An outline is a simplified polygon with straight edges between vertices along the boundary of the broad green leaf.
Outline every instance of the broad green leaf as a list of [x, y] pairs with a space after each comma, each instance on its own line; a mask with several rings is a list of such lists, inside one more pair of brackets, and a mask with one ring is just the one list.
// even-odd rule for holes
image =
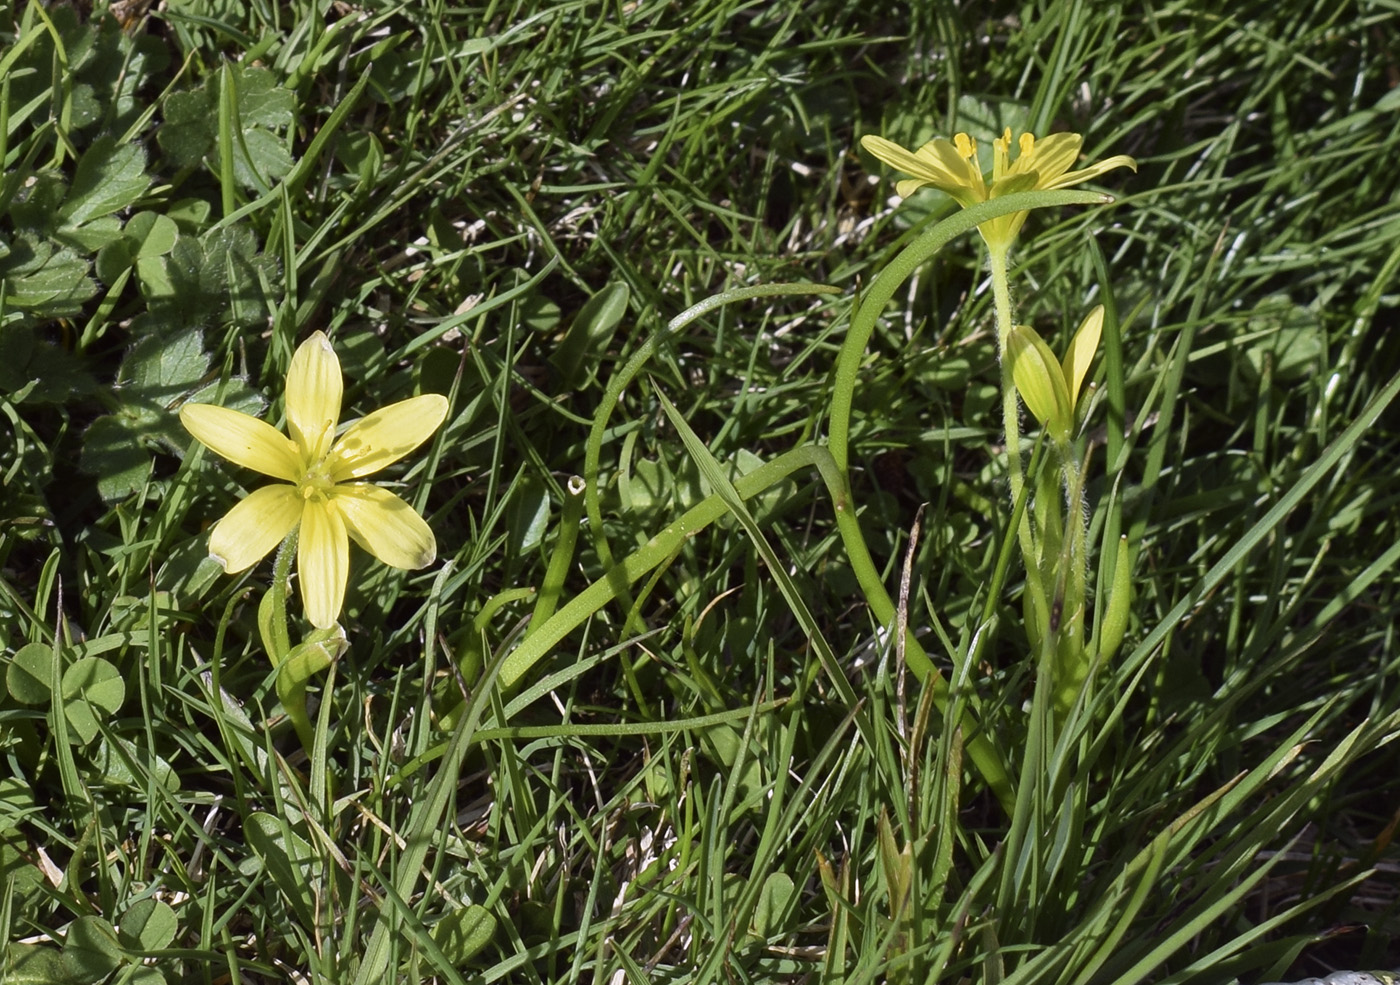
[[119, 934], [124, 945], [131, 950], [152, 951], [167, 947], [173, 940], [178, 928], [178, 921], [172, 908], [162, 901], [152, 898], [146, 898], [138, 901], [126, 910], [119, 922]]
[[[14, 828], [24, 816], [35, 809], [36, 804], [34, 787], [20, 778], [11, 776], [0, 779], [0, 831]], [[3, 884], [3, 874], [0, 874], [0, 884]]]
[[[115, 737], [112, 742], [104, 740], [99, 743], [91, 758], [94, 769], [100, 774], [103, 782], [110, 786], [123, 787], [138, 791], [145, 791], [148, 786], [144, 771], [139, 775], [128, 766], [128, 762], [135, 763], [153, 770], [156, 782], [164, 788], [173, 792], [179, 789], [179, 777], [166, 760], [139, 751], [133, 743], [120, 737]], [[113, 749], [113, 741], [118, 748]]]
[[597, 293], [580, 308], [569, 329], [550, 358], [565, 388], [573, 388], [593, 377], [601, 359], [626, 311], [631, 292], [626, 282], [616, 281]]
[[148, 260], [167, 254], [174, 247], [178, 234], [178, 226], [172, 218], [152, 212], [142, 212], [132, 217], [123, 230], [120, 238], [102, 248], [96, 259], [96, 272], [103, 282], [110, 284], [126, 269], [141, 260]]
[[65, 714], [76, 738], [85, 744], [96, 738], [100, 731], [98, 726], [99, 714], [104, 720], [118, 713], [125, 698], [125, 682], [117, 668], [102, 657], [86, 657], [77, 661], [64, 672], [61, 683]]
[[152, 460], [150, 452], [142, 446], [140, 424], [128, 416], [106, 415], [95, 420], [84, 433], [79, 462], [81, 470], [96, 476], [99, 494], [106, 503], [116, 502], [144, 488], [151, 472]]
[[513, 556], [520, 557], [539, 547], [550, 524], [551, 506], [544, 484], [534, 480], [526, 480], [518, 485], [507, 510], [508, 530], [507, 546]]
[[312, 870], [321, 867], [310, 845], [292, 829], [286, 819], [263, 812], [256, 812], [249, 817], [244, 829], [248, 844], [265, 867], [273, 882], [291, 907], [302, 927], [309, 928], [316, 926], [315, 898], [312, 888]]
[[1326, 355], [1326, 336], [1314, 312], [1308, 308], [1293, 302], [1286, 295], [1274, 295], [1260, 302], [1247, 323], [1251, 333], [1263, 335], [1245, 348], [1243, 364], [1244, 375], [1251, 380], [1260, 380], [1268, 369], [1275, 383], [1295, 382], [1307, 378]]
[[38, 944], [10, 943], [6, 949], [6, 968], [5, 985], [78, 985], [77, 980], [72, 977], [60, 951], [53, 947]]
[[972, 376], [972, 362], [966, 355], [956, 354], [936, 353], [933, 364], [927, 375], [921, 375], [920, 379], [940, 389], [954, 391], [961, 391], [967, 386]]
[[794, 894], [795, 889], [793, 881], [785, 872], [771, 872], [765, 880], [752, 919], [752, 932], [760, 938], [767, 938], [782, 929], [781, 920]]
[[85, 150], [79, 161], [67, 196], [58, 213], [58, 218], [63, 225], [78, 226], [128, 207], [140, 198], [149, 186], [151, 180], [145, 171], [146, 160], [144, 150], [135, 142], [117, 145], [114, 136], [101, 136]]
[[160, 256], [169, 253], [178, 238], [178, 224], [168, 216], [153, 212], [141, 212], [131, 217], [124, 229], [124, 237], [133, 242], [135, 246], [135, 256], [140, 257]]
[[492, 941], [497, 925], [496, 918], [488, 909], [480, 905], [472, 904], [453, 911], [436, 923], [431, 930], [431, 937], [447, 957], [457, 966], [464, 964], [485, 948]]
[[122, 955], [116, 931], [106, 920], [95, 916], [81, 916], [69, 926], [62, 950], [62, 963], [72, 981], [82, 983], [94, 983], [109, 975], [122, 964]]
[[27, 705], [40, 705], [50, 701], [50, 683], [54, 653], [52, 645], [40, 643], [29, 643], [22, 647], [14, 654], [6, 671], [6, 684], [8, 692], [15, 700]]

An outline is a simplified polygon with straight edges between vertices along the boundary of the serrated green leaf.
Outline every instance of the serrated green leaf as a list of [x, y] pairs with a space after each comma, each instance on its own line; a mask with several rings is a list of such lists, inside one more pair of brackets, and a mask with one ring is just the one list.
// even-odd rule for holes
[[101, 136], [90, 145], [79, 160], [68, 194], [57, 216], [64, 225], [78, 226], [128, 207], [140, 198], [149, 186], [150, 179], [145, 170], [146, 162], [145, 151], [135, 142], [118, 145], [113, 136]]
[[[237, 93], [236, 109], [239, 129], [234, 149], [234, 178], [242, 187], [261, 190], [287, 173], [294, 163], [277, 133], [294, 122], [295, 94], [278, 85], [275, 74], [264, 68], [234, 66], [229, 74]], [[171, 159], [183, 167], [194, 167], [212, 159], [219, 139], [218, 120], [219, 93], [224, 73], [213, 73], [202, 86], [192, 91], [171, 94], [164, 106], [164, 123], [157, 135], [157, 141]]]
[[97, 293], [97, 284], [87, 276], [89, 264], [68, 248], [55, 249], [52, 244], [27, 236], [18, 236], [11, 242], [11, 254], [0, 264], [0, 279], [5, 282], [5, 304], [30, 311], [43, 317], [59, 317], [79, 313], [82, 304]]
[[13, 323], [0, 326], [0, 391], [12, 392], [27, 384], [29, 380], [24, 371], [30, 359], [35, 343], [33, 331], [28, 325]]
[[123, 393], [136, 393], [144, 400], [168, 402], [185, 392], [205, 374], [210, 361], [203, 348], [203, 334], [198, 328], [191, 328], [171, 336], [149, 336], [138, 341], [124, 358], [117, 376], [117, 382]]
[[55, 241], [74, 248], [84, 254], [94, 253], [122, 238], [123, 229], [121, 220], [113, 215], [107, 215], [93, 220], [81, 226], [65, 226], [54, 232]]
[[138, 321], [145, 334], [129, 351], [118, 372], [116, 394], [121, 403], [118, 412], [97, 419], [84, 434], [80, 467], [98, 477], [99, 492], [108, 503], [119, 500], [143, 488], [151, 467], [151, 451], [160, 446], [178, 454], [188, 446], [188, 435], [180, 426], [174, 409], [183, 401], [213, 401], [249, 413], [261, 412], [265, 402], [240, 379], [207, 381], [209, 358], [203, 348], [203, 335], [197, 327], [169, 332], [167, 320], [149, 314]]
[[242, 187], [264, 191], [290, 171], [294, 162], [282, 139], [271, 131], [259, 128], [246, 130], [234, 154], [234, 178]]
[[62, 175], [54, 171], [40, 171], [28, 177], [16, 194], [10, 208], [10, 217], [15, 228], [30, 233], [48, 234], [56, 227], [55, 218], [68, 192], [67, 183]]
[[81, 358], [51, 342], [34, 338], [30, 327], [12, 326], [14, 332], [4, 332], [6, 351], [0, 351], [0, 389], [10, 392], [12, 401], [31, 403], [62, 403], [93, 392], [95, 384], [91, 376], [84, 370]]
[[162, 105], [163, 122], [157, 133], [157, 142], [170, 160], [179, 167], [195, 167], [201, 163], [205, 154], [212, 150], [216, 134], [212, 120], [216, 119], [216, 101], [206, 85], [193, 90], [172, 92]]
[[239, 118], [246, 129], [257, 126], [275, 129], [290, 126], [294, 121], [295, 97], [292, 92], [278, 85], [276, 77], [271, 71], [262, 68], [238, 66], [234, 75], [238, 99], [237, 103]]
[[174, 221], [181, 232], [191, 235], [198, 235], [206, 231], [209, 224], [212, 207], [207, 200], [195, 198], [185, 198], [172, 203], [165, 209], [164, 215]]
[[199, 310], [205, 323], [217, 322], [227, 312], [240, 324], [263, 324], [268, 316], [262, 282], [276, 280], [277, 263], [258, 251], [257, 243], [251, 231], [242, 226], [217, 228], [200, 237], [180, 237], [164, 262], [172, 293], [185, 311]]

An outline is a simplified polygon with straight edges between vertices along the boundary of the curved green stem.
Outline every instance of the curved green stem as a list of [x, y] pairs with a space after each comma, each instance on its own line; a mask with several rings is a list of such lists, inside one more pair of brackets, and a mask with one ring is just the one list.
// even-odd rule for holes
[[552, 554], [531, 619], [531, 632], [550, 617], [556, 608], [574, 553], [580, 519], [583, 507], [586, 484], [579, 476], [570, 476], [565, 487], [566, 496], [559, 528], [559, 536]]
[[299, 531], [294, 529], [282, 543], [276, 556], [272, 581], [259, 606], [258, 621], [263, 644], [270, 662], [274, 668], [278, 667], [286, 657], [291, 648], [286, 605], [292, 561], [295, 557]]
[[[850, 418], [859, 372], [876, 322], [898, 288], [924, 263], [955, 237], [999, 216], [1033, 208], [1081, 204], [1105, 204], [1112, 201], [1112, 196], [1082, 191], [1057, 190], [1024, 192], [993, 199], [962, 210], [942, 220], [901, 251], [888, 265], [881, 269], [853, 310], [851, 324], [836, 363], [827, 443], [841, 482], [836, 513], [838, 529], [857, 580], [875, 618], [886, 625], [894, 626], [897, 612], [867, 547], [854, 508], [850, 508], [849, 455]], [[1007, 769], [984, 735], [977, 735], [968, 752], [982, 776], [1005, 806], [1013, 800]], [[903, 628], [906, 662], [920, 682], [933, 685], [936, 704], [944, 712], [948, 703], [947, 685], [917, 640]], [[1005, 313], [1009, 332], [1010, 311], [1008, 298]]]
[[[584, 497], [589, 528], [599, 559], [610, 578], [615, 578], [619, 569], [615, 564], [603, 523], [598, 479], [600, 470], [601, 447], [610, 416], [620, 400], [623, 391], [655, 353], [661, 342], [706, 313], [732, 302], [767, 296], [839, 293], [839, 288], [823, 285], [799, 284], [767, 284], [735, 289], [705, 298], [670, 320], [664, 328], [654, 333], [637, 348], [619, 371], [610, 378], [594, 417], [586, 444], [583, 477], [585, 486]], [[628, 582], [619, 580], [613, 583], [615, 595], [628, 613], [634, 611]], [[630, 614], [624, 625], [624, 633], [633, 625]]]
[[964, 209], [942, 220], [904, 249], [878, 273], [852, 313], [850, 326], [836, 365], [829, 428], [828, 445], [839, 469], [844, 473], [848, 468], [849, 431], [853, 397], [862, 360], [874, 327], [885, 307], [903, 282], [952, 239], [975, 228], [981, 223], [1013, 212], [1036, 208], [1069, 205], [1107, 204], [1113, 201], [1112, 196], [1099, 193], [1065, 190], [1024, 192], [997, 198]]
[[[662, 563], [685, 541], [725, 514], [729, 509], [718, 494], [713, 494], [689, 510], [612, 568], [607, 573], [566, 603], [550, 618], [533, 629], [520, 646], [506, 657], [499, 673], [503, 688], [514, 684], [570, 632], [613, 599], [619, 597], [619, 586], [625, 588]], [[803, 445], [734, 480], [734, 485], [741, 497], [748, 499], [771, 487], [799, 469], [817, 467], [829, 485], [838, 479], [826, 448], [814, 445]]]
[[609, 379], [592, 424], [586, 444], [583, 476], [587, 517], [598, 555], [605, 567], [613, 566], [613, 559], [603, 526], [598, 484], [602, 443], [610, 416], [620, 400], [623, 391], [655, 353], [660, 343], [704, 314], [732, 302], [768, 296], [839, 293], [840, 288], [824, 285], [800, 284], [769, 284], [735, 289], [711, 296], [693, 305], [670, 320], [664, 328], [654, 333], [637, 348], [620, 370]]

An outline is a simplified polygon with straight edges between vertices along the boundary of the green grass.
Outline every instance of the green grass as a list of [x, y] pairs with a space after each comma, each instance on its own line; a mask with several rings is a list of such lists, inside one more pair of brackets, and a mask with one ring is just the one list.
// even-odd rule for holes
[[[1112, 5], [612, 0], [459, 4], [170, 3], [128, 26], [29, 2], [0, 25], [0, 637], [7, 685], [0, 694], [0, 979], [17, 982], [1007, 982], [1258, 982], [1400, 965], [1393, 869], [1400, 656], [1395, 634], [1400, 488], [1394, 473], [1400, 238], [1394, 3], [1379, 2]], [[910, 145], [961, 129], [986, 140], [1003, 127], [1082, 132], [1089, 160], [1128, 152], [1140, 167], [1104, 176], [1113, 206], [1037, 210], [1011, 259], [1019, 313], [1059, 350], [1091, 304], [1108, 307], [1088, 494], [1094, 545], [1131, 538], [1134, 594], [1127, 642], [1059, 732], [1047, 720], [1021, 618], [1022, 569], [1011, 542], [991, 295], [977, 238], [963, 235], [913, 274], [878, 321], [853, 394], [851, 499], [884, 586], [951, 691], [945, 715], [863, 597], [821, 466], [836, 364], [855, 300], [896, 253], [951, 209], [931, 190], [894, 206], [893, 173], [857, 148], [868, 132]], [[297, 343], [318, 328], [331, 336], [345, 369], [347, 418], [421, 391], [451, 398], [444, 428], [386, 478], [432, 523], [440, 557], [425, 571], [401, 572], [354, 553], [342, 657], [312, 685], [310, 750], [284, 716], [256, 618], [273, 564], [230, 577], [207, 557], [208, 529], [259, 478], [193, 447], [174, 413], [186, 399], [215, 400], [281, 422], [282, 377]], [[1013, 793], [1002, 804], [972, 763], [977, 743], [1008, 769]]]

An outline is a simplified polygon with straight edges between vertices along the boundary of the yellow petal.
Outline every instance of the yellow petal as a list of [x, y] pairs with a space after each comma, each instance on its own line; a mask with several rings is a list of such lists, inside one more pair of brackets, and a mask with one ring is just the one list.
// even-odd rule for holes
[[985, 200], [986, 192], [983, 177], [977, 162], [975, 143], [965, 134], [958, 134], [955, 143], [939, 137], [922, 145], [915, 154], [917, 158], [929, 162], [933, 169], [947, 173], [951, 179], [951, 184], [943, 189], [960, 201], [964, 206]]
[[[972, 185], [974, 168], [958, 154], [956, 147], [948, 140], [940, 138], [925, 143], [914, 153], [878, 135], [867, 135], [862, 138], [862, 146], [880, 161], [913, 177], [916, 181], [901, 181], [897, 187], [900, 195], [906, 197], [924, 184], [930, 184], [951, 195], [964, 205], [972, 204], [979, 200]], [[980, 173], [976, 173], [977, 180], [980, 184]]]
[[1047, 345], [1034, 329], [1025, 325], [1015, 325], [1008, 337], [1007, 346], [1015, 386], [1032, 415], [1043, 423], [1056, 441], [1068, 441], [1072, 418], [1066, 385], [1060, 365]]
[[899, 180], [896, 184], [896, 192], [902, 198], [907, 198], [914, 194], [917, 190], [930, 184], [927, 180], [914, 178], [916, 179], [905, 179]]
[[350, 483], [336, 486], [333, 491], [334, 503], [343, 517], [350, 536], [361, 546], [385, 564], [404, 569], [419, 569], [432, 563], [436, 556], [436, 543], [432, 530], [408, 503], [390, 491], [369, 483]]
[[1048, 189], [1064, 188], [1091, 180], [1102, 174], [1119, 167], [1127, 167], [1136, 173], [1136, 162], [1132, 157], [1125, 155], [1117, 155], [1080, 170], [1064, 174], [1042, 186]]
[[426, 394], [395, 403], [370, 414], [350, 427], [335, 444], [327, 460], [327, 469], [332, 482], [339, 483], [378, 471], [407, 454], [424, 442], [441, 424], [448, 410], [447, 398], [437, 394]]
[[1095, 356], [1101, 336], [1104, 313], [1104, 305], [1097, 305], [1086, 316], [1076, 331], [1061, 363], [1063, 376], [1068, 388], [1070, 409], [1077, 407], [1078, 397], [1084, 380]]
[[292, 485], [275, 484], [258, 489], [239, 502], [216, 524], [211, 532], [209, 545], [210, 555], [221, 564], [227, 573], [237, 573], [250, 567], [264, 557], [289, 534], [301, 518], [302, 500]]
[[180, 410], [180, 418], [183, 425], [197, 440], [228, 460], [279, 479], [294, 482], [299, 479], [303, 466], [296, 445], [266, 422], [234, 410], [210, 404], [184, 404]]
[[862, 147], [883, 163], [907, 174], [913, 175], [935, 183], [947, 183], [953, 180], [951, 175], [945, 172], [934, 170], [929, 162], [895, 143], [877, 135], [864, 135], [861, 140]]
[[1074, 133], [1055, 133], [1034, 142], [1030, 153], [1019, 156], [1012, 168], [1014, 172], [1034, 170], [1039, 176], [1041, 188], [1058, 187], [1054, 184], [1077, 160], [1082, 144], [1082, 136]]
[[307, 502], [303, 510], [297, 560], [301, 594], [307, 617], [317, 629], [328, 629], [336, 623], [343, 603], [348, 575], [349, 553], [346, 527], [333, 502], [317, 498]]
[[341, 409], [343, 382], [338, 360], [326, 336], [318, 330], [305, 340], [294, 353], [287, 376], [285, 396], [288, 429], [308, 463], [319, 462], [330, 448]]

